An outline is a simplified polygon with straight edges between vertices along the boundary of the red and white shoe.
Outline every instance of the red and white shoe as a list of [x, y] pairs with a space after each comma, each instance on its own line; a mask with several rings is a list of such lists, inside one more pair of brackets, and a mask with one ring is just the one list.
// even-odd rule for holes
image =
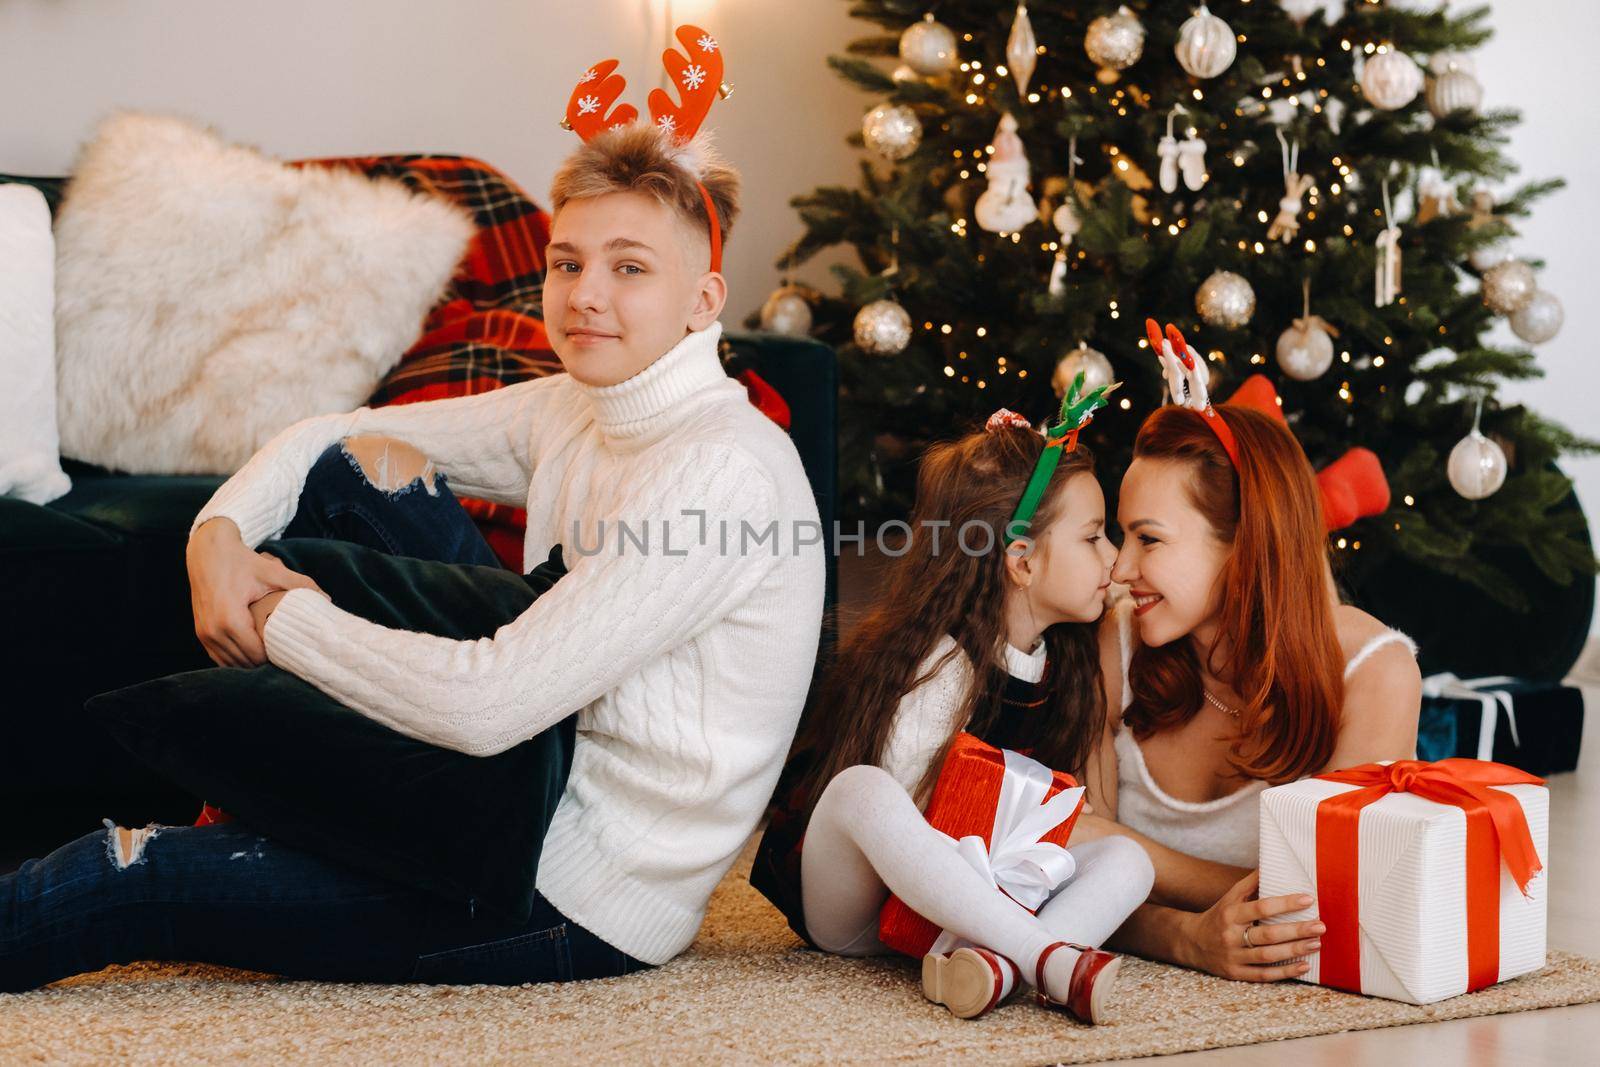
[[[1065, 1010], [1081, 1022], [1092, 1025], [1105, 1021], [1112, 991], [1122, 962], [1121, 957], [1115, 954], [1066, 942], [1056, 942], [1046, 947], [1038, 959], [1035, 987], [1037, 1001], [1042, 1006]], [[1080, 954], [1071, 974], [1067, 1001], [1058, 1001], [1045, 994], [1045, 964], [1056, 949], [1072, 948]]]
[[923, 993], [927, 999], [945, 1006], [960, 1019], [978, 1018], [995, 1007], [1016, 988], [1020, 981], [1020, 969], [1007, 958], [982, 947], [963, 947], [948, 953], [930, 953], [924, 956], [922, 974]]

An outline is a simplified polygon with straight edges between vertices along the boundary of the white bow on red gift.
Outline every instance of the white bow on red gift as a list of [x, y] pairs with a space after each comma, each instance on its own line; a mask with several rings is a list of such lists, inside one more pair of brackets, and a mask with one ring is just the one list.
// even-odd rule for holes
[[[1045, 800], [1054, 783], [1053, 771], [1037, 761], [1012, 750], [1002, 750], [1004, 771], [989, 844], [976, 834], [957, 839], [942, 835], [969, 864], [996, 887], [1030, 911], [1035, 911], [1075, 873], [1075, 861], [1065, 847], [1041, 839], [1069, 819], [1083, 800], [1083, 787], [1068, 788]], [[948, 930], [942, 930], [929, 951], [936, 953], [950, 952], [966, 942]]]

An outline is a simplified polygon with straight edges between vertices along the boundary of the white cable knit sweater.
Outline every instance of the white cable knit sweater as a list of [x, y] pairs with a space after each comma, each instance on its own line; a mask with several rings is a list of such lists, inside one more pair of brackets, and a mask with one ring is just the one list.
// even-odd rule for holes
[[[491, 638], [464, 642], [382, 627], [342, 610], [311, 589], [284, 595], [264, 630], [268, 659], [349, 706], [411, 737], [475, 755], [498, 754], [577, 712], [577, 743], [570, 778], [546, 840], [536, 886], [562, 913], [636, 959], [662, 964], [688, 945], [699, 928], [709, 896], [759, 819], [795, 731], [817, 650], [824, 590], [824, 560], [814, 499], [794, 445], [724, 372], [717, 354], [720, 324], [681, 341], [638, 375], [613, 387], [589, 387], [562, 374], [474, 396], [310, 418], [283, 430], [215, 493], [193, 525], [221, 515], [234, 520], [250, 548], [283, 534], [313, 461], [330, 445], [351, 434], [391, 434], [428, 454], [458, 493], [528, 508], [525, 558], [536, 562], [561, 543], [570, 573]], [[778, 537], [760, 539], [775, 520]]]

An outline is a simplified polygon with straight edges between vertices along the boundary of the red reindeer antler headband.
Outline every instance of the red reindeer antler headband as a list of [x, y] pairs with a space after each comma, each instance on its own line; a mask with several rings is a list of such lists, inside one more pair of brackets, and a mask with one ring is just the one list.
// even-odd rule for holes
[[[699, 27], [684, 25], [677, 28], [674, 35], [689, 55], [670, 48], [663, 53], [663, 63], [679, 93], [682, 103], [677, 106], [663, 89], [651, 90], [647, 100], [654, 126], [680, 145], [687, 145], [696, 135], [716, 98], [729, 96], [732, 88], [723, 84], [723, 57], [716, 39]], [[569, 100], [562, 125], [588, 142], [598, 134], [630, 125], [638, 118], [638, 110], [628, 103], [612, 108], [626, 87], [625, 79], [615, 72], [620, 62], [609, 58], [588, 69], [579, 80]], [[697, 180], [708, 218], [711, 253], [711, 271], [721, 271], [721, 226], [710, 192]]]
[[1187, 343], [1176, 326], [1168, 324], [1164, 336], [1158, 322], [1147, 318], [1146, 325], [1150, 345], [1162, 364], [1171, 402], [1199, 413], [1219, 441], [1237, 472], [1239, 468], [1239, 450], [1231, 429], [1211, 404], [1208, 388], [1209, 372], [1199, 353]]

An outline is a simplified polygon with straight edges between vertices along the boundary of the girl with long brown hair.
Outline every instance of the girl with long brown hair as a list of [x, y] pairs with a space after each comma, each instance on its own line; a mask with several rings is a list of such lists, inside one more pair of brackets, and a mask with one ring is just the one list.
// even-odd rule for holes
[[[918, 913], [974, 946], [924, 960], [924, 993], [964, 1018], [986, 1012], [1026, 976], [1041, 996], [1089, 1022], [1100, 1018], [1116, 973], [1116, 957], [1094, 949], [1145, 899], [1153, 872], [1141, 848], [1114, 835], [1072, 850], [1077, 872], [1034, 916], [970, 867], [921, 815], [951, 742], [963, 730], [996, 747], [1020, 750], [1051, 768], [1081, 774], [1105, 719], [1094, 625], [1103, 611], [1114, 551], [1104, 535], [1104, 500], [1086, 447], [1064, 447], [1002, 409], [983, 430], [931, 448], [921, 462], [909, 543], [889, 567], [881, 596], [842, 646], [806, 714], [751, 879], [783, 911], [798, 934], [816, 949], [855, 957], [886, 952], [878, 937], [878, 914], [891, 890]], [[1029, 501], [1036, 503], [1027, 537], [1010, 540], [1024, 528]]]
[[1412, 756], [1420, 703], [1420, 677], [1410, 639], [1357, 609], [1339, 603], [1328, 563], [1325, 529], [1313, 471], [1288, 428], [1262, 412], [1205, 399], [1204, 361], [1171, 330], [1167, 344], [1154, 328], [1150, 338], [1163, 356], [1176, 403], [1154, 411], [1140, 429], [1118, 499], [1123, 541], [1112, 576], [1131, 593], [1110, 610], [1102, 627], [1102, 669], [1111, 710], [1086, 783], [1097, 814], [1080, 818], [1073, 840], [1108, 832], [1131, 834], [1147, 848], [1156, 869], [1154, 893], [1114, 939], [1120, 948], [1238, 979], [1268, 981], [1302, 974], [1307, 965], [1290, 962], [1319, 948], [1320, 923], [1258, 924], [1262, 919], [1311, 906], [1306, 896], [1254, 900], [1260, 790], [1328, 769]]

